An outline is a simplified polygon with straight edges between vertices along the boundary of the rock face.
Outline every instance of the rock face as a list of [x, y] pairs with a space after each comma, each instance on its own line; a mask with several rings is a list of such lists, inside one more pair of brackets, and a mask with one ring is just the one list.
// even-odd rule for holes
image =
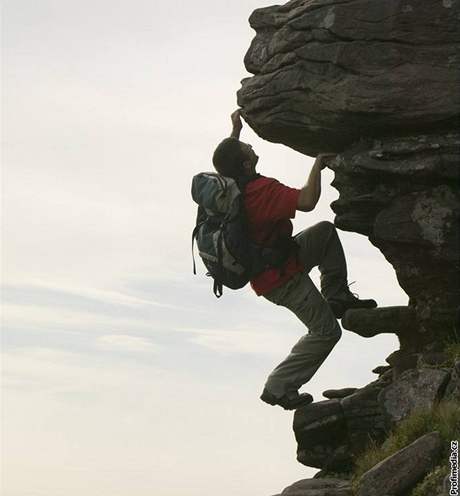
[[424, 350], [439, 340], [439, 334], [451, 333], [460, 299], [460, 137], [459, 128], [460, 118], [460, 2], [456, 0], [429, 0], [422, 2], [395, 0], [292, 0], [284, 5], [258, 9], [250, 16], [250, 23], [257, 33], [245, 57], [246, 69], [254, 75], [243, 80], [237, 97], [245, 119], [263, 139], [285, 144], [305, 154], [314, 155], [322, 151], [335, 151], [339, 156], [329, 164], [335, 172], [334, 186], [341, 195], [332, 205], [338, 228], [365, 234], [394, 267], [400, 284], [409, 296], [415, 324], [396, 329], [406, 341], [400, 343], [414, 351]]
[[[338, 156], [331, 166], [335, 172], [333, 184], [340, 192], [340, 198], [332, 204], [338, 227], [366, 235], [373, 244], [379, 248], [395, 269], [399, 283], [410, 297], [419, 332], [411, 341], [415, 350], [434, 340], [437, 333], [453, 328], [455, 313], [460, 301], [460, 240], [459, 236], [460, 216], [460, 167], [460, 135], [452, 132], [443, 134], [422, 135], [366, 141], [354, 145]], [[400, 328], [398, 334], [411, 343], [410, 334], [414, 332], [412, 324]]]

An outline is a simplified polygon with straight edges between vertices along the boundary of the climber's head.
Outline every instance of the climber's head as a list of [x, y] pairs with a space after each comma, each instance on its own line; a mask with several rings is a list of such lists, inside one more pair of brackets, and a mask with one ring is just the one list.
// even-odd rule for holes
[[213, 155], [213, 163], [216, 170], [221, 175], [234, 178], [244, 175], [251, 175], [255, 173], [255, 169], [258, 159], [258, 157], [253, 150], [251, 145], [242, 142], [236, 138], [231, 137], [223, 140], [217, 147]]

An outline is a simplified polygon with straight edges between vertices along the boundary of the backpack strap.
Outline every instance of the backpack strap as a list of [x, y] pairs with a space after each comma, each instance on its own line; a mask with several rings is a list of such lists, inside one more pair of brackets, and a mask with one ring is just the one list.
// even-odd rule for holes
[[[254, 248], [257, 252], [257, 257], [259, 264], [254, 270], [253, 275], [257, 275], [268, 267], [275, 268], [279, 268], [282, 274], [285, 269], [284, 265], [290, 255], [294, 253], [298, 256], [295, 250], [297, 250], [298, 246], [291, 236], [284, 238], [278, 238], [273, 246], [268, 246], [265, 244], [267, 239], [271, 238], [277, 227], [274, 224], [273, 228], [273, 232], [267, 234], [265, 242], [258, 244], [253, 243]], [[251, 182], [261, 177], [262, 177], [259, 173], [248, 176], [239, 176], [236, 180], [244, 198], [246, 186]], [[246, 217], [246, 211], [244, 207], [244, 201], [242, 201], [241, 208], [241, 214]]]
[[257, 173], [256, 173], [252, 175], [248, 175], [238, 176], [235, 180], [240, 190], [243, 194], [247, 184], [261, 177], [261, 175]]
[[217, 242], [217, 272], [215, 278], [214, 277], [213, 291], [216, 297], [219, 298], [222, 296], [223, 292], [222, 276], [223, 266], [223, 256], [222, 252], [223, 238], [223, 231], [221, 230], [218, 237]]
[[199, 229], [204, 223], [206, 221], [202, 221], [198, 223], [193, 230], [192, 235], [192, 250], [193, 270], [193, 274], [196, 275], [196, 265], [194, 255], [194, 243], [195, 239], [197, 236]]

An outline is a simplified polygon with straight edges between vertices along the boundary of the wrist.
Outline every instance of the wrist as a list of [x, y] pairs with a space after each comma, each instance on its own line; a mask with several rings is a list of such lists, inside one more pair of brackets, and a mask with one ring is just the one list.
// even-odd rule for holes
[[235, 126], [232, 130], [231, 135], [229, 136], [239, 139], [241, 130], [241, 128], [235, 128]]

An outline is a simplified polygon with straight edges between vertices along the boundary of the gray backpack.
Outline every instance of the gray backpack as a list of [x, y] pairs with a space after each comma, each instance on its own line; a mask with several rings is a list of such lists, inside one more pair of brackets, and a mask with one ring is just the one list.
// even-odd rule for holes
[[243, 288], [251, 278], [270, 267], [281, 265], [292, 251], [292, 238], [282, 246], [272, 247], [261, 247], [252, 242], [249, 237], [243, 199], [244, 189], [249, 182], [260, 176], [242, 177], [237, 180], [210, 172], [206, 172], [195, 175], [192, 181], [192, 198], [198, 205], [198, 210], [196, 224], [192, 234], [192, 246], [193, 270], [196, 275], [196, 267], [193, 255], [194, 241], [196, 240], [200, 256], [208, 271], [207, 275], [214, 279], [213, 290], [217, 298], [223, 294], [223, 286], [233, 289]]

